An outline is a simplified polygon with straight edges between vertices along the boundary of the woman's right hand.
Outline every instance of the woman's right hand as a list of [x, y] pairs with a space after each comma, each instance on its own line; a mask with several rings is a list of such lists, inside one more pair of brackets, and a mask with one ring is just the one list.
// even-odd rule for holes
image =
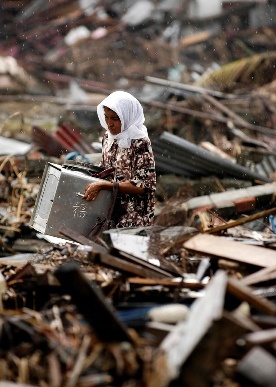
[[102, 184], [101, 182], [92, 182], [94, 183], [90, 183], [85, 189], [84, 195], [83, 198], [84, 199], [88, 201], [92, 201], [96, 200], [97, 197], [100, 191], [103, 189]]

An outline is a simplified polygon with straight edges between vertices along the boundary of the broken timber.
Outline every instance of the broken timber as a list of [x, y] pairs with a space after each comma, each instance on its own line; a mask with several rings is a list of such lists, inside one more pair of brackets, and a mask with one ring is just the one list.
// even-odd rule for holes
[[[191, 308], [188, 320], [177, 324], [165, 338], [158, 349], [153, 362], [153, 371], [149, 378], [148, 387], [166, 387], [173, 381], [181, 379], [176, 385], [195, 386], [199, 387], [208, 386], [210, 381], [211, 375], [218, 366], [226, 353], [229, 353], [235, 346], [235, 341], [241, 335], [247, 333], [247, 327], [239, 320], [234, 318], [231, 314], [224, 311], [224, 305], [227, 288], [227, 277], [225, 273], [221, 271], [215, 275], [206, 288], [206, 292], [204, 297], [195, 301]], [[206, 363], [206, 353], [208, 353], [208, 360]]]
[[191, 281], [182, 279], [181, 281], [176, 281], [172, 279], [159, 279], [147, 278], [131, 277], [127, 279], [127, 281], [130, 285], [151, 286], [164, 286], [172, 288], [186, 288], [200, 290], [198, 289], [202, 289], [206, 286], [203, 283], [199, 282]]
[[[244, 224], [271, 215], [269, 214], [274, 214], [276, 213], [276, 209], [275, 207], [268, 210], [262, 211], [255, 214], [240, 218], [236, 220], [228, 222], [219, 226], [204, 230], [202, 230], [202, 234], [214, 234], [224, 230]], [[174, 243], [170, 244], [165, 250], [167, 254], [172, 248], [177, 247], [181, 245], [193, 236], [198, 234], [200, 233], [196, 232], [195, 233], [183, 236], [177, 239], [173, 240], [173, 242]], [[194, 198], [190, 200], [192, 201], [193, 199], [197, 199], [199, 198]]]
[[116, 250], [116, 256], [109, 253], [108, 250], [85, 237], [66, 227], [59, 228], [60, 233], [68, 237], [77, 242], [91, 247], [91, 261], [104, 266], [112, 269], [121, 271], [129, 275], [135, 275], [141, 277], [158, 279], [173, 278], [174, 276], [169, 272], [160, 268], [157, 266], [147, 261], [142, 259]]
[[275, 266], [272, 266], [264, 268], [241, 279], [240, 282], [243, 284], [248, 286], [268, 281], [275, 280], [276, 280], [276, 264], [275, 262]]
[[183, 246], [189, 251], [214, 258], [230, 260], [240, 263], [244, 263], [261, 267], [266, 267], [275, 266], [276, 262], [276, 251], [258, 246], [247, 245], [234, 241], [230, 241], [222, 237], [212, 235], [198, 234], [184, 243]]
[[[251, 337], [264, 340], [274, 340], [275, 330], [271, 330], [269, 335], [260, 335], [244, 336], [251, 332], [259, 332], [259, 327], [254, 324], [250, 324], [248, 319], [237, 314], [228, 312], [225, 307], [227, 294], [236, 296], [242, 301], [246, 301], [255, 308], [270, 315], [275, 315], [276, 306], [268, 301], [254, 295], [248, 287], [240, 285], [239, 281], [227, 278], [227, 274], [223, 271], [218, 271], [207, 286], [204, 297], [195, 301], [190, 310], [188, 320], [178, 323], [165, 338], [158, 349], [153, 364], [153, 371], [149, 378], [148, 387], [168, 387], [172, 381], [176, 381], [176, 385], [204, 387], [211, 385], [211, 378], [225, 356], [235, 356], [236, 346], [236, 340], [240, 337]], [[206, 361], [206, 353], [208, 353], [208, 361]]]
[[247, 345], [251, 346], [258, 345], [273, 345], [274, 349], [276, 349], [276, 328], [271, 328], [273, 329], [266, 329], [250, 333], [245, 336], [244, 339], [245, 340]]
[[228, 280], [227, 289], [230, 293], [242, 301], [244, 301], [248, 302], [251, 306], [265, 314], [269, 315], [276, 316], [276, 306], [265, 298], [255, 295], [253, 293], [250, 288], [243, 284], [241, 282], [234, 278], [229, 278]]
[[220, 231], [250, 222], [251, 221], [269, 216], [271, 214], [275, 214], [276, 212], [276, 207], [257, 213], [246, 217], [240, 218], [237, 220], [225, 223], [225, 224], [209, 229], [203, 231], [204, 233], [213, 234]]

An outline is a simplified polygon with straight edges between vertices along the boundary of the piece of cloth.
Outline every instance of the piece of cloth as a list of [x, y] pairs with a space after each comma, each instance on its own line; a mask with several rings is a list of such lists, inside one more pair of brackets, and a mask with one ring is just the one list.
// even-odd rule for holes
[[[107, 130], [108, 138], [108, 148], [111, 148], [114, 140], [118, 140], [118, 146], [121, 148], [129, 148], [131, 145], [131, 140], [138, 139], [147, 138], [148, 136], [147, 128], [144, 124], [145, 119], [142, 106], [138, 100], [128, 92], [121, 91], [117, 91], [112, 93], [97, 106], [97, 114], [102, 127]], [[105, 120], [104, 107], [107, 107], [115, 112], [118, 116], [121, 122], [121, 133], [113, 136], [109, 131]]]
[[112, 218], [117, 228], [148, 226], [152, 225], [154, 221], [154, 213], [156, 181], [155, 162], [149, 137], [131, 140], [131, 146], [128, 148], [121, 148], [118, 144], [118, 140], [115, 139], [111, 147], [108, 147], [108, 136], [106, 132], [103, 141], [102, 160], [101, 164], [104, 168], [115, 167], [114, 172], [106, 179], [110, 181], [124, 181], [128, 180], [133, 184], [146, 190], [143, 195], [118, 193], [117, 199], [113, 213]]

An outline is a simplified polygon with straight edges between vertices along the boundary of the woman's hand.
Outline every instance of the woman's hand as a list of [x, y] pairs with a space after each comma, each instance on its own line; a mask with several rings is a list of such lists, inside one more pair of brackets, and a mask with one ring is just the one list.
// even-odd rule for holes
[[[112, 191], [113, 189], [113, 183], [106, 181], [102, 182], [94, 182], [89, 184], [85, 189], [84, 195], [83, 198], [84, 199], [88, 201], [95, 201], [100, 191], [104, 189], [105, 190]], [[119, 192], [121, 192], [129, 194], [136, 194], [140, 195], [144, 193], [144, 188], [138, 187], [134, 185], [129, 181], [119, 182]]]
[[92, 182], [94, 183], [90, 183], [85, 189], [84, 195], [83, 198], [88, 201], [92, 201], [96, 200], [97, 197], [99, 193], [103, 188], [103, 184], [100, 182]]

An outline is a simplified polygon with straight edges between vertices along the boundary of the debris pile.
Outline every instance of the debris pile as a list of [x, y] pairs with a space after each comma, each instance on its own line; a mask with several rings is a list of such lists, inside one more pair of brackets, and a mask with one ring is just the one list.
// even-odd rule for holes
[[[166, 208], [167, 213], [160, 212], [154, 227], [129, 230], [109, 230], [103, 234], [101, 244], [96, 243], [75, 231], [64, 227], [60, 230], [64, 240], [44, 236], [40, 242], [23, 235], [23, 231], [9, 228], [9, 232], [22, 234], [22, 239], [17, 238], [12, 247], [1, 260], [1, 380], [36, 386], [135, 385], [157, 386], [182, 385], [224, 385], [228, 383], [242, 386], [251, 383], [262, 386], [264, 378], [273, 386], [275, 378], [275, 253], [276, 239], [273, 221], [275, 212], [275, 182], [213, 195], [186, 200], [178, 196], [179, 206], [173, 197]], [[24, 212], [25, 220], [20, 226], [25, 227], [32, 208], [27, 199], [28, 185], [21, 184], [21, 190], [14, 204]], [[11, 245], [7, 230], [1, 229], [2, 250]], [[247, 371], [256, 363], [268, 362], [266, 370]], [[38, 188], [38, 182], [32, 189]]]
[[[58, 254], [56, 248], [51, 260], [49, 253], [46, 263], [34, 256], [27, 264], [1, 262], [2, 283], [1, 340], [1, 379], [32, 385], [64, 386], [107, 385], [168, 386], [172, 383], [193, 386], [195, 382], [204, 385], [222, 385], [229, 383], [242, 386], [252, 382], [261, 387], [265, 378], [272, 386], [275, 380], [275, 287], [266, 285], [275, 282], [275, 251], [258, 253], [259, 247], [246, 246], [236, 242], [226, 242], [220, 237], [210, 243], [199, 241], [198, 245], [214, 246], [212, 256], [223, 256], [218, 265], [211, 259], [197, 257], [197, 263], [193, 262], [193, 269], [198, 268], [193, 278], [184, 268], [187, 257], [182, 257], [182, 278], [179, 265], [173, 276], [173, 268], [156, 269], [156, 277], [145, 260], [145, 269], [139, 271], [138, 258], [114, 250], [109, 253], [97, 251], [97, 247], [83, 250], [67, 246]], [[255, 362], [260, 363], [269, 362], [265, 370], [248, 371]], [[231, 264], [230, 251], [234, 251], [245, 259], [237, 259], [241, 265]], [[198, 250], [192, 238], [183, 245], [189, 252]], [[119, 270], [117, 265], [121, 254], [128, 259], [121, 261], [124, 266]], [[102, 270], [106, 263], [117, 271]], [[215, 250], [223, 251], [223, 246], [228, 254], [217, 254]], [[243, 254], [237, 250], [244, 248]], [[204, 238], [200, 235], [194, 238]]]
[[[276, 301], [275, 151], [276, 147], [275, 72], [275, 2], [215, 2], [207, 8], [202, 1], [59, 1], [51, 2], [25, 0], [20, 2], [2, 1], [0, 19], [3, 27], [0, 32], [0, 159], [0, 383], [40, 387], [131, 386], [274, 386], [276, 378]], [[62, 167], [69, 162], [96, 168], [101, 150], [101, 131], [95, 108], [104, 96], [116, 88], [135, 93], [143, 105], [155, 156], [158, 177], [155, 222], [152, 227], [104, 231], [95, 242], [67, 224], [59, 228], [60, 237], [37, 232], [31, 222], [39, 196], [43, 174], [49, 163]], [[46, 223], [49, 207], [47, 202], [43, 208]]]

